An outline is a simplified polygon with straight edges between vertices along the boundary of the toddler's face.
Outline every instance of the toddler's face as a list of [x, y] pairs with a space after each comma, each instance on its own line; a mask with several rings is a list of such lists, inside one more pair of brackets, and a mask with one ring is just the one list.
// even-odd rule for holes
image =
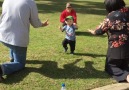
[[69, 19], [66, 21], [68, 25], [72, 25], [73, 24], [73, 20], [71, 19]]

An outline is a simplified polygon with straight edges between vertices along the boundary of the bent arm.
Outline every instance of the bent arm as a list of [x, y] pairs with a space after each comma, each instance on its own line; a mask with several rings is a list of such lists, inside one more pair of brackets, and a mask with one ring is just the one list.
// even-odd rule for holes
[[38, 16], [38, 11], [36, 3], [33, 1], [30, 3], [30, 10], [31, 8], [30, 15], [30, 21], [31, 25], [35, 28], [42, 27], [43, 25], [43, 24], [40, 20]]
[[77, 23], [77, 15], [75, 10], [73, 16], [74, 20], [74, 23], [78, 24]]
[[60, 16], [60, 22], [63, 23], [65, 22], [65, 15], [64, 11], [63, 11]]
[[107, 18], [105, 19], [104, 19], [103, 23], [102, 23], [94, 30], [90, 30], [88, 31], [95, 35], [102, 35], [108, 31], [109, 27], [108, 22], [109, 24], [109, 19]]

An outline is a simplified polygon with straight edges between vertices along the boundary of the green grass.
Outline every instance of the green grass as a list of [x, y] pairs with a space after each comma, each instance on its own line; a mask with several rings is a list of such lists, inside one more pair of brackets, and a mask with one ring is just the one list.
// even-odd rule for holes
[[[61, 86], [61, 83], [65, 83], [67, 88], [67, 90], [85, 90], [94, 88], [111, 84], [116, 82], [104, 72], [105, 57], [107, 49], [107, 39], [106, 35], [102, 36], [94, 36], [89, 33], [88, 33], [87, 29], [93, 29], [103, 20], [107, 13], [106, 12], [104, 8], [103, 1], [104, 0], [70, 0], [73, 3], [78, 15], [78, 23], [79, 29], [76, 31], [77, 35], [77, 41], [75, 55], [70, 55], [68, 50], [67, 54], [63, 53], [63, 49], [61, 43], [64, 38], [65, 34], [61, 32], [58, 28], [59, 24], [60, 26], [59, 20], [59, 16], [61, 11], [65, 8], [65, 4], [68, 0], [36, 0], [37, 5], [39, 10], [39, 16], [41, 20], [45, 21], [45, 19], [49, 18], [50, 25], [48, 27], [35, 29], [31, 27], [30, 34], [30, 43], [28, 47], [27, 60], [26, 68], [24, 70], [20, 71], [8, 76], [3, 76], [5, 77], [5, 81], [4, 82], [0, 84], [0, 90], [60, 90]], [[10, 61], [9, 60], [9, 54], [8, 49], [1, 44], [0, 45], [1, 50], [0, 55], [0, 61], [1, 63]], [[129, 5], [129, 1], [125, 0], [128, 5]], [[0, 5], [2, 4], [2, 0], [0, 0]]]

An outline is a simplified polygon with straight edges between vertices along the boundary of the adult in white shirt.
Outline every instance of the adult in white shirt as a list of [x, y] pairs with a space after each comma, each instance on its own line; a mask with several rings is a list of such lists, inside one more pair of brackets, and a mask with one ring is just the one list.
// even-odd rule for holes
[[1, 42], [10, 49], [11, 62], [7, 63], [5, 63], [1, 64], [0, 69], [0, 80], [1, 82], [3, 78], [2, 77], [3, 75], [7, 75], [12, 73], [16, 71], [18, 71], [24, 68], [25, 66], [26, 59], [27, 47], [29, 43], [29, 34], [30, 24], [35, 28], [46, 26], [48, 25], [48, 20], [43, 23], [39, 20], [38, 16], [38, 12], [36, 4], [34, 1], [35, 0], [4, 0], [2, 7], [2, 14], [0, 20], [0, 42]]

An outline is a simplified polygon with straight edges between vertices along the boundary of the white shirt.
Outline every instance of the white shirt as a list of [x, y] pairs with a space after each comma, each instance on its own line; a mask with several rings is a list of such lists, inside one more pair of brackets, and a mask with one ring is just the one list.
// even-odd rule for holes
[[0, 20], [0, 41], [1, 41], [8, 44], [15, 45], [13, 46], [27, 47], [27, 46], [29, 43], [29, 35], [30, 23], [33, 27], [38, 28], [36, 27], [41, 27], [42, 25], [42, 24], [38, 17], [38, 12], [36, 4], [33, 0], [4, 0], [2, 7], [2, 14]]

